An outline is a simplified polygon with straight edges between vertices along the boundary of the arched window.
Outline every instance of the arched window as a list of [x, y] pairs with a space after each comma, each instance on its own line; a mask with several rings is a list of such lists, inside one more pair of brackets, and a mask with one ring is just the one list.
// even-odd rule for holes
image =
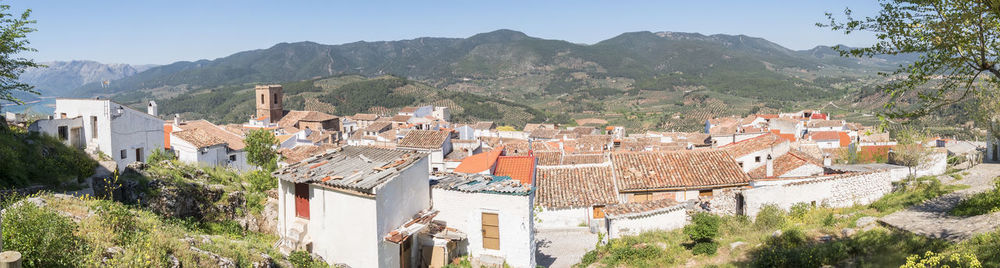
[[260, 103], [263, 104], [265, 103], [265, 96], [266, 95], [262, 94], [260, 99]]

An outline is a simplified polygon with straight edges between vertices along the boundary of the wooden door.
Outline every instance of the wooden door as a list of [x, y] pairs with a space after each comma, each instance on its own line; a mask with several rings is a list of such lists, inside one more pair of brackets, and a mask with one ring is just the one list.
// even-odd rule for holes
[[136, 157], [136, 161], [139, 162], [143, 162], [143, 149], [141, 148], [137, 148], [135, 151]]
[[604, 206], [594, 206], [593, 209], [593, 219], [602, 219], [605, 217], [604, 212]]
[[305, 219], [309, 219], [309, 188], [308, 184], [302, 183], [296, 183], [295, 186], [295, 208], [296, 216]]
[[410, 238], [412, 237], [408, 237], [400, 243], [400, 260], [399, 258], [401, 268], [406, 268], [410, 267], [411, 257], [411, 243], [412, 245]]
[[487, 213], [483, 212], [482, 215], [482, 226], [483, 248], [488, 249], [499, 250], [499, 227], [498, 214], [494, 213]]

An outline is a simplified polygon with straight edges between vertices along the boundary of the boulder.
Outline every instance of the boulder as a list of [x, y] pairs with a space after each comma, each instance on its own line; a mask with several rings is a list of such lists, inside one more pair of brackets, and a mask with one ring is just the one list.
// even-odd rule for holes
[[855, 229], [851, 228], [845, 228], [841, 230], [841, 233], [843, 237], [848, 237], [852, 236], [858, 232]]
[[876, 217], [866, 216], [867, 217], [862, 217], [858, 219], [855, 223], [856, 227], [866, 227], [866, 226], [874, 224], [877, 220], [877, 218]]

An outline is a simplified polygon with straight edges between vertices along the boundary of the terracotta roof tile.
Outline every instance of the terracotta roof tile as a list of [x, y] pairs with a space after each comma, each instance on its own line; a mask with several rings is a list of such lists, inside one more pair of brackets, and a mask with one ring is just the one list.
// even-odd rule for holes
[[472, 128], [480, 130], [487, 130], [495, 128], [495, 126], [494, 122], [490, 121], [481, 121], [471, 125]]
[[[790, 149], [789, 152], [772, 160], [773, 162], [773, 175], [770, 177], [780, 177], [793, 170], [806, 165], [813, 165], [821, 167], [823, 166], [822, 161], [816, 159], [803, 152], [794, 149]], [[767, 178], [766, 173], [766, 165], [763, 165], [747, 173], [753, 178]]]
[[667, 199], [661, 199], [642, 202], [635, 202], [615, 204], [607, 206], [604, 211], [606, 216], [610, 218], [617, 218], [639, 216], [684, 209], [683, 205], [675, 200]]
[[534, 180], [536, 160], [535, 156], [501, 156], [497, 158], [496, 167], [492, 175], [501, 176], [508, 176], [525, 184], [533, 184]]
[[398, 122], [403, 123], [408, 122], [411, 117], [412, 116], [404, 115], [395, 115], [390, 118], [390, 121], [394, 122]]
[[278, 150], [278, 153], [285, 159], [284, 162], [289, 163], [296, 163], [301, 161], [309, 157], [327, 152], [328, 150], [332, 150], [338, 148], [338, 145], [328, 144], [322, 144], [318, 146], [314, 145], [307, 145], [299, 146], [292, 148], [283, 148]]
[[585, 207], [618, 203], [617, 194], [614, 189], [612, 167], [609, 165], [593, 167], [574, 167], [538, 168], [536, 203], [542, 207], [551, 208]]
[[556, 129], [549, 129], [539, 128], [530, 132], [529, 136], [530, 138], [545, 139], [551, 139], [556, 138], [560, 130]]
[[840, 138], [839, 131], [812, 131], [814, 132], [810, 132], [806, 135], [808, 139], [816, 141], [837, 140], [841, 139]]
[[740, 157], [748, 154], [777, 146], [777, 145], [788, 141], [775, 134], [769, 132], [762, 135], [749, 139], [725, 145], [727, 146], [720, 147], [731, 153], [733, 157]]
[[378, 115], [374, 114], [360, 113], [358, 113], [351, 117], [351, 119], [361, 121], [374, 121], [378, 119], [379, 117]]
[[317, 111], [288, 111], [277, 123], [279, 127], [283, 128], [294, 127], [300, 122], [319, 122], [336, 119], [338, 117]]
[[[205, 120], [196, 120], [194, 121], [188, 121], [183, 123], [178, 127], [182, 130], [187, 131], [196, 129], [204, 133], [200, 135], [210, 136], [227, 144], [228, 147], [234, 150], [242, 150], [245, 146], [243, 139], [240, 135], [235, 134]], [[189, 135], [194, 133], [180, 134], [183, 136], [188, 136], [188, 138], [181, 138], [190, 142], [190, 139], [200, 139]], [[201, 143], [209, 142], [208, 138], [200, 138], [205, 141], [198, 141]]]
[[473, 155], [465, 158], [453, 171], [457, 173], [478, 173], [489, 170], [494, 167], [498, 157], [502, 154], [504, 149], [502, 145], [488, 152]]
[[404, 148], [429, 149], [441, 149], [450, 134], [451, 133], [445, 131], [425, 130], [411, 130], [398, 142], [397, 147]]
[[177, 139], [179, 139], [190, 143], [198, 148], [210, 147], [214, 145], [225, 144], [225, 140], [216, 137], [201, 129], [192, 129], [188, 130], [178, 131], [171, 133], [175, 136], [174, 143], [175, 145]]
[[677, 188], [719, 186], [730, 185], [741, 185], [749, 183], [749, 178], [737, 164], [733, 158], [728, 152], [720, 150], [700, 150], [696, 151], [646, 152], [620, 152], [611, 154], [611, 159], [614, 166], [619, 191], [649, 190]]

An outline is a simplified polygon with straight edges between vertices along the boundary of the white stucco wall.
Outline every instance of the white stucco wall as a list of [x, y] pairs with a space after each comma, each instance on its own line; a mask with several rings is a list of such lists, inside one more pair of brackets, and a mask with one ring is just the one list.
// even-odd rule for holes
[[[28, 127], [29, 131], [42, 133], [58, 139], [68, 146], [83, 148], [86, 144], [86, 140], [83, 132], [84, 132], [82, 117], [74, 117], [62, 119], [64, 118], [43, 119], [37, 120]], [[58, 129], [63, 126], [66, 127], [66, 139], [59, 139]], [[78, 136], [74, 136], [73, 130], [76, 129], [80, 132]]]
[[[513, 267], [535, 267], [534, 219], [532, 205], [532, 196], [521, 196], [485, 193], [470, 193], [439, 189], [433, 189], [433, 198], [434, 208], [440, 212], [435, 220], [444, 220], [449, 227], [455, 228], [465, 233], [468, 239], [468, 245], [465, 253], [473, 257], [484, 255], [497, 256], [505, 259], [507, 264]], [[499, 250], [484, 249], [482, 235], [482, 213], [497, 213], [499, 220], [499, 231], [500, 241]]]
[[[380, 253], [378, 267], [392, 267], [394, 263], [397, 268], [399, 251], [398, 245], [382, 242], [386, 234], [408, 222], [418, 213], [431, 207], [430, 198], [428, 163], [428, 158], [424, 157], [403, 171], [395, 178], [376, 188], [376, 210], [377, 216], [376, 227], [378, 246]], [[354, 267], [373, 267], [371, 266], [358, 266], [350, 265]]]
[[915, 174], [917, 177], [924, 176], [933, 176], [943, 174], [947, 171], [947, 155], [946, 151], [938, 150], [928, 156], [928, 159], [925, 164], [921, 165], [916, 168]]
[[581, 207], [577, 208], [566, 208], [552, 209], [544, 208], [535, 215], [540, 221], [536, 224], [536, 228], [541, 229], [581, 228], [584, 228], [589, 225], [592, 217], [592, 208], [586, 207]]
[[824, 149], [840, 148], [840, 144], [839, 140], [817, 140], [816, 143], [819, 148]]
[[651, 213], [647, 215], [616, 218], [608, 218], [608, 230], [610, 238], [618, 238], [628, 235], [637, 235], [643, 232], [658, 230], [671, 230], [683, 227], [688, 222], [686, 210], [682, 208], [678, 208], [656, 213]]
[[[749, 172], [759, 167], [766, 165], [767, 159], [767, 155], [771, 155], [772, 159], [776, 159], [781, 156], [787, 153], [789, 149], [789, 142], [782, 142], [771, 148], [766, 149], [747, 154], [743, 156], [735, 157], [737, 163], [743, 162], [742, 168], [744, 172]], [[760, 157], [760, 162], [756, 162], [756, 157]]]
[[806, 164], [785, 173], [780, 176], [781, 178], [804, 177], [824, 174], [824, 168], [820, 166], [812, 164]]

